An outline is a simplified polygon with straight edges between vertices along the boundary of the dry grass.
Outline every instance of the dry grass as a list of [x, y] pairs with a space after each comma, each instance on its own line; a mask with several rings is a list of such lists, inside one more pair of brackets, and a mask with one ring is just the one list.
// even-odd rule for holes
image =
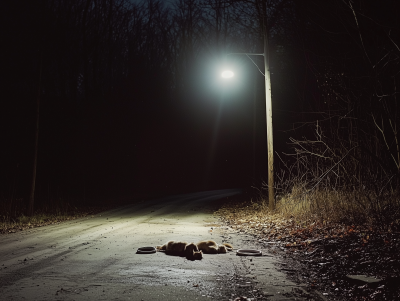
[[290, 243], [304, 243], [310, 239], [333, 237], [342, 237], [352, 233], [376, 232], [395, 233], [400, 231], [399, 197], [394, 193], [379, 199], [370, 192], [368, 196], [365, 191], [350, 191], [340, 192], [333, 190], [324, 189], [309, 191], [303, 189], [301, 185], [295, 185], [288, 194], [283, 194], [279, 197], [275, 212], [268, 211], [268, 201], [264, 195], [246, 199], [239, 199], [225, 203], [216, 213], [224, 222], [236, 230], [250, 234], [256, 234], [264, 239], [270, 239], [284, 241]]
[[[322, 220], [321, 215], [317, 215], [310, 211], [304, 211], [304, 209], [295, 211], [279, 212], [279, 210], [272, 212], [268, 211], [268, 206], [264, 203], [262, 199], [254, 200], [240, 200], [227, 202], [218, 210], [214, 213], [222, 220], [222, 222], [236, 230], [237, 232], [255, 236], [259, 242], [268, 241], [273, 241], [282, 243], [285, 248], [300, 247], [308, 248], [309, 244], [313, 242], [328, 239], [340, 239], [355, 234], [364, 237], [365, 233], [375, 233], [380, 231], [376, 228], [363, 224], [354, 225], [336, 221], [329, 219]], [[307, 204], [303, 206], [307, 209]]]
[[276, 212], [287, 218], [294, 218], [299, 221], [310, 220], [322, 222], [326, 221], [351, 225], [372, 227], [377, 227], [383, 230], [396, 231], [400, 228], [400, 200], [396, 192], [388, 193], [380, 196], [370, 191], [361, 190], [343, 191], [339, 191], [328, 189], [321, 189], [308, 191], [299, 185], [293, 187], [291, 192], [284, 195], [277, 200]]

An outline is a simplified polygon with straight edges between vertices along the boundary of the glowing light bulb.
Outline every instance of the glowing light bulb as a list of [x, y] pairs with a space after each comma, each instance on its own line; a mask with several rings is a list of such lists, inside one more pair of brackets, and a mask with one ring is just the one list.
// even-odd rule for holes
[[221, 75], [221, 77], [226, 78], [231, 78], [235, 75], [234, 74], [232, 71], [228, 70], [227, 71], [223, 71]]

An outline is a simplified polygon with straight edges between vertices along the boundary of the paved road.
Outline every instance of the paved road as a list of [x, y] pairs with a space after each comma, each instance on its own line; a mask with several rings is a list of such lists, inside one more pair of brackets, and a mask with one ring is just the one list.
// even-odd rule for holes
[[138, 247], [161, 245], [169, 240], [184, 240], [194, 242], [204, 239], [213, 239], [218, 242], [229, 242], [240, 248], [253, 248], [252, 238], [238, 235], [231, 229], [218, 224], [217, 218], [211, 214], [216, 200], [238, 194], [239, 190], [219, 190], [182, 195], [148, 201], [111, 210], [95, 216], [7, 235], [0, 236], [0, 300], [164, 300], [230, 300], [243, 295], [254, 300], [302, 300], [288, 295], [297, 286], [286, 279], [284, 274], [278, 271], [275, 264], [277, 259], [269, 255], [258, 257], [238, 257], [234, 253], [213, 255], [205, 254], [202, 261], [189, 261], [182, 257], [170, 256], [160, 253], [142, 255], [135, 253]]

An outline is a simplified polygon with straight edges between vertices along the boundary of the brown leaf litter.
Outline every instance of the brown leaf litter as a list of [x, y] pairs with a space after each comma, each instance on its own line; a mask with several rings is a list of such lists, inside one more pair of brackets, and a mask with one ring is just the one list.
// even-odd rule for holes
[[[269, 214], [260, 204], [238, 198], [223, 203], [221, 208], [215, 212], [224, 224], [241, 233], [253, 236], [258, 243], [271, 252], [283, 257], [291, 268], [286, 270], [290, 278], [300, 283], [306, 283], [309, 290], [317, 290], [330, 300], [400, 300], [400, 232], [382, 232], [370, 227], [355, 225], [348, 225], [317, 220], [297, 220], [293, 217], [287, 218], [279, 214]], [[356, 282], [352, 277], [355, 275], [363, 275]], [[376, 281], [367, 281], [362, 279], [376, 279]]]

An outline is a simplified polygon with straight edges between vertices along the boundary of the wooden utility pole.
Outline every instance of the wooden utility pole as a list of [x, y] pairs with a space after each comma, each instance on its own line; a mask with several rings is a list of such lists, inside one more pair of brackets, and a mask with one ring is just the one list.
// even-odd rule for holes
[[[270, 211], [275, 210], [275, 204], [274, 181], [274, 162], [273, 139], [272, 110], [272, 101], [271, 86], [269, 64], [269, 58], [267, 26], [267, 17], [266, 0], [261, 0], [262, 2], [263, 15], [262, 18], [262, 26], [264, 42], [264, 53], [230, 53], [225, 55], [245, 55], [249, 57], [256, 55], [264, 57], [264, 70], [265, 84], [266, 106], [266, 118], [268, 158], [268, 189], [269, 207]], [[226, 71], [222, 73], [222, 77], [229, 78], [233, 76], [233, 72]]]
[[263, 6], [263, 24], [264, 46], [264, 56], [265, 78], [266, 107], [266, 117], [267, 137], [268, 159], [268, 186], [269, 204], [269, 208], [271, 211], [275, 209], [274, 180], [274, 162], [273, 139], [272, 110], [272, 101], [271, 86], [269, 64], [268, 38], [267, 29], [267, 15], [266, 2], [262, 0]]

